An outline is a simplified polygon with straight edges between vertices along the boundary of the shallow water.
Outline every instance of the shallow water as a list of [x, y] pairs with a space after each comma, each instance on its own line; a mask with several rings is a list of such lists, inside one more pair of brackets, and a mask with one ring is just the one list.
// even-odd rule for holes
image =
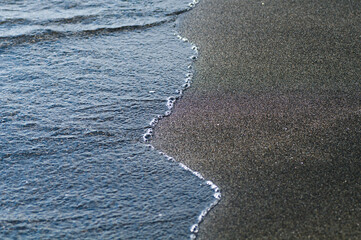
[[7, 1], [0, 3], [0, 203], [0, 239], [53, 239], [57, 238], [76, 239], [90, 238], [105, 239], [186, 239], [190, 234], [190, 229], [202, 211], [214, 201], [212, 189], [205, 182], [144, 143], [142, 137], [149, 127], [150, 121], [168, 110], [167, 99], [171, 95], [176, 96], [184, 83], [192, 61], [189, 57], [194, 53], [189, 44], [181, 41], [175, 37], [175, 16], [188, 9], [188, 1], [119, 1], [111, 0], [100, 3], [93, 1]]

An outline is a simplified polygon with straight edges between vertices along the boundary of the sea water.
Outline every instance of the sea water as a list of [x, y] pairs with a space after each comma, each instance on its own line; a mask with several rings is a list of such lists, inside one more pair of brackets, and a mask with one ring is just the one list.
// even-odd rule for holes
[[143, 142], [150, 139], [153, 124], [168, 113], [175, 99], [181, 96], [185, 81], [189, 81], [193, 51], [189, 43], [179, 40], [175, 35], [175, 20], [178, 15], [189, 9], [189, 0], [121, 0], [89, 1], [67, 0], [7, 0], [0, 3], [0, 239], [188, 239], [209, 207], [214, 203], [214, 186], [151, 147]]

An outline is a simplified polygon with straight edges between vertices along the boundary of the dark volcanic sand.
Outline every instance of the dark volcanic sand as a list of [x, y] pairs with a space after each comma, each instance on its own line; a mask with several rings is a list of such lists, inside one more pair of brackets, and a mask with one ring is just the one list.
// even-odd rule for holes
[[181, 32], [200, 47], [200, 56], [195, 65], [197, 73], [192, 86], [177, 104], [172, 115], [159, 123], [156, 132], [154, 145], [216, 183], [222, 190], [222, 200], [207, 216], [200, 227], [199, 239], [293, 239], [297, 238], [328, 239], [361, 239], [361, 66], [361, 0], [333, 0], [265, 1], [233, 0], [204, 0], [182, 20]]

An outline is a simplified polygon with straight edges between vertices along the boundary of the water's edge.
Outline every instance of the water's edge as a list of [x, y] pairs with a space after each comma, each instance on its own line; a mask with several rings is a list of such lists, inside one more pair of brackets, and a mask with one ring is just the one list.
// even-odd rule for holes
[[[180, 89], [177, 90], [178, 96], [169, 96], [167, 99], [167, 104], [168, 110], [162, 115], [158, 115], [156, 118], [152, 119], [148, 126], [146, 127], [147, 129], [143, 136], [143, 140], [146, 145], [152, 149], [156, 151], [161, 155], [165, 156], [169, 161], [176, 161], [174, 158], [161, 151], [157, 149], [150, 143], [156, 126], [164, 117], [170, 116], [175, 103], [182, 98], [184, 91], [188, 89], [191, 85], [193, 78], [193, 72], [192, 70], [194, 63], [198, 57], [198, 47], [194, 43], [190, 42], [187, 38], [183, 37], [177, 32], [173, 34], [180, 40], [189, 44], [194, 52], [195, 55], [189, 56], [192, 60], [192, 64], [188, 66], [188, 72], [185, 79], [185, 82]], [[190, 239], [196, 239], [200, 224], [208, 213], [212, 209], [218, 204], [221, 199], [221, 192], [218, 186], [211, 181], [204, 178], [201, 173], [191, 169], [184, 164], [178, 161], [179, 166], [185, 170], [190, 172], [201, 180], [206, 182], [214, 192], [213, 196], [215, 200], [201, 212], [198, 217], [196, 222], [191, 225], [190, 230]], [[190, 8], [188, 11], [195, 7], [198, 4], [199, 0], [193, 0], [193, 2], [189, 4]]]

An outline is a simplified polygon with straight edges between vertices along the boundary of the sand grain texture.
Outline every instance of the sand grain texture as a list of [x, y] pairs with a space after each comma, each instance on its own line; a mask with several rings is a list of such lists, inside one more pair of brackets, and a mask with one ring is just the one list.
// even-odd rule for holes
[[361, 2], [349, 0], [307, 1], [264, 1], [208, 0], [202, 2], [182, 19], [181, 32], [200, 48], [200, 56], [195, 65], [196, 73], [192, 87], [177, 104], [172, 115], [160, 122], [155, 132], [154, 145], [216, 183], [222, 190], [222, 201], [207, 216], [200, 227], [199, 239], [361, 239], [361, 128]]

